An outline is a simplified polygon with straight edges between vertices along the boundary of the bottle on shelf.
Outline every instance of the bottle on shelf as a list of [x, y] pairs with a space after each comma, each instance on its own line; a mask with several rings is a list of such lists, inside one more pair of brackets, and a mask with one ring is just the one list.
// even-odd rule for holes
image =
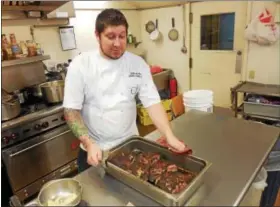
[[21, 51], [23, 56], [26, 57], [28, 54], [28, 50], [25, 42], [24, 41], [20, 41], [20, 45]]
[[18, 58], [20, 56], [21, 52], [19, 45], [17, 43], [16, 39], [15, 34], [11, 33], [13, 34], [10, 34], [10, 41], [11, 45], [12, 53], [14, 57], [14, 58]]
[[5, 34], [2, 34], [1, 37], [2, 48], [3, 56], [3, 60], [8, 60], [13, 59], [13, 56], [11, 47], [10, 43], [9, 43], [7, 38]]

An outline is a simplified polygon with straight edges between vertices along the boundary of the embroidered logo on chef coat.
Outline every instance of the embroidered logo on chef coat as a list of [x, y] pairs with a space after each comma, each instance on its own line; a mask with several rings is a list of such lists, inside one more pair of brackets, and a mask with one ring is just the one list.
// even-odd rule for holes
[[138, 72], [130, 72], [129, 75], [129, 77], [135, 77], [142, 78], [142, 74]]
[[139, 90], [139, 86], [138, 85], [136, 86], [131, 88], [130, 91], [132, 95], [136, 95], [137, 94]]

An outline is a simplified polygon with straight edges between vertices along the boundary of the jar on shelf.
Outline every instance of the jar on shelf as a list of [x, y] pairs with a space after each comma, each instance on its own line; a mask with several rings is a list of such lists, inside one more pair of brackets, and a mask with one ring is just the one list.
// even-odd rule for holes
[[37, 55], [43, 55], [43, 51], [40, 44], [38, 43], [36, 43], [36, 47]]
[[27, 43], [28, 55], [29, 57], [36, 56], [37, 55], [37, 51], [36, 44], [34, 41], [29, 40], [25, 43]]

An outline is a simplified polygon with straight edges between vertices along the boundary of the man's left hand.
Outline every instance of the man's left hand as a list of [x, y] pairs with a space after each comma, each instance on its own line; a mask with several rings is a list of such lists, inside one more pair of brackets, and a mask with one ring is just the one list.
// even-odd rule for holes
[[184, 151], [185, 149], [185, 144], [181, 142], [178, 138], [173, 135], [166, 137], [168, 143], [171, 147], [180, 152]]

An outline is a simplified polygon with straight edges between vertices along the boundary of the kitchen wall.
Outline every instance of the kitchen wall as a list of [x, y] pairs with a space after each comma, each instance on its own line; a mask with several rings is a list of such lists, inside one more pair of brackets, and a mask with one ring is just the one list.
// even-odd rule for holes
[[[181, 52], [181, 48], [183, 43], [183, 17], [182, 6], [176, 6], [174, 7], [154, 9], [140, 11], [141, 23], [141, 35], [143, 43], [142, 47], [147, 51], [147, 60], [149, 64], [159, 65], [165, 68], [169, 68], [173, 70], [174, 74], [178, 81], [179, 88], [186, 91], [189, 87], [189, 78], [188, 57], [188, 53], [185, 54]], [[157, 42], [152, 41], [149, 37], [149, 33], [145, 29], [145, 24], [150, 20], [155, 22], [158, 18], [158, 28], [161, 33], [161, 41]], [[179, 33], [179, 39], [176, 41], [171, 41], [168, 37], [168, 33], [172, 27], [171, 19], [173, 16], [175, 19], [175, 27]], [[189, 41], [188, 35], [185, 42]], [[188, 12], [185, 13], [188, 14]]]
[[[141, 35], [143, 42], [143, 47], [147, 52], [147, 59], [149, 63], [156, 64], [173, 69], [181, 90], [184, 91], [189, 89], [189, 82], [188, 53], [184, 54], [179, 51], [182, 45], [183, 19], [182, 10], [180, 7], [171, 7], [169, 8], [153, 9], [140, 11], [141, 21]], [[278, 43], [272, 46], [260, 46], [254, 43], [248, 43], [247, 58], [247, 62], [243, 69], [244, 71], [244, 75], [243, 80], [269, 84], [280, 84], [280, 47], [280, 40]], [[157, 18], [159, 22], [159, 29], [162, 33], [164, 42], [162, 44], [153, 42], [149, 38], [148, 34], [145, 30], [145, 23], [149, 20], [155, 21]], [[276, 3], [272, 1], [251, 1], [251, 18], [255, 17], [265, 6], [275, 15], [276, 10]], [[170, 41], [168, 38], [168, 32], [171, 27], [171, 19], [173, 16], [176, 20], [176, 28], [179, 32], [179, 40], [175, 42]], [[250, 71], [254, 71], [255, 75], [253, 79], [248, 78]], [[186, 9], [186, 22], [188, 22], [188, 6]], [[188, 33], [186, 35], [186, 39], [187, 47], [189, 42]], [[187, 25], [187, 32], [188, 30], [188, 23]], [[213, 7], [215, 3], [213, 2]]]
[[[102, 8], [111, 7], [124, 8], [123, 12], [127, 18], [130, 26], [130, 30], [137, 39], [143, 41], [138, 48], [146, 50], [147, 63], [159, 65], [165, 68], [169, 68], [173, 70], [178, 81], [179, 87], [184, 91], [189, 89], [189, 83], [188, 54], [184, 54], [180, 51], [182, 46], [183, 24], [183, 19], [182, 8], [177, 6], [168, 8], [152, 9], [140, 11], [130, 10], [126, 10], [136, 8], [128, 2], [108, 2], [104, 1], [97, 3], [93, 1], [80, 1], [74, 3], [76, 9], [76, 18], [70, 19], [70, 24], [75, 26], [76, 39], [78, 49], [70, 51], [62, 51], [57, 27], [36, 28], [34, 32], [36, 41], [42, 44], [46, 54], [50, 54], [52, 60], [46, 62], [59, 61], [64, 61], [73, 57], [80, 52], [95, 48], [98, 46], [97, 42], [94, 36], [94, 25], [96, 17]], [[271, 83], [280, 84], [280, 73], [279, 66], [280, 62], [279, 47], [280, 41], [278, 44], [267, 47], [259, 46], [253, 43], [249, 43], [248, 52], [247, 64], [244, 69], [245, 71], [246, 80], [254, 81], [264, 83]], [[11, 25], [2, 27], [2, 33], [8, 34], [13, 32], [17, 35], [17, 41], [31, 39], [28, 22], [26, 22], [21, 25]], [[158, 28], [162, 34], [163, 43], [157, 43], [150, 40], [148, 34], [145, 30], [145, 24], [150, 20], [154, 21], [158, 18]], [[254, 1], [252, 4], [252, 17], [256, 16], [259, 11], [266, 5], [273, 10], [275, 3], [271, 1]], [[168, 39], [168, 33], [171, 28], [171, 18], [175, 17], [175, 26], [179, 33], [179, 40], [174, 42]], [[254, 79], [249, 79], [249, 75], [250, 71], [254, 71], [255, 75]], [[186, 39], [187, 47], [189, 42], [188, 33]], [[186, 12], [186, 23], [188, 20], [188, 9]]]
[[[82, 51], [86, 51], [98, 47], [98, 43], [95, 37], [94, 30], [95, 32], [95, 22], [96, 18], [100, 11], [88, 10], [77, 10], [76, 13], [76, 18], [72, 18], [70, 22], [70, 24], [74, 26], [75, 30], [75, 34], [77, 38], [76, 43], [77, 41], [77, 48], [79, 48], [71, 53], [75, 55]], [[128, 21], [129, 27], [129, 31], [135, 36], [137, 40], [140, 40], [141, 31], [139, 26], [140, 22], [139, 17], [139, 13], [134, 10], [130, 11], [123, 11], [123, 12], [126, 17]]]
[[[47, 27], [43, 28], [35, 28], [34, 32], [35, 40], [36, 42], [40, 43], [45, 53], [51, 56], [52, 61], [59, 61], [57, 62], [64, 61], [62, 62], [67, 61], [67, 59], [71, 58], [71, 52], [67, 51], [62, 51], [57, 27]], [[31, 40], [32, 38], [31, 34], [30, 33], [30, 26], [28, 21], [24, 21], [26, 22], [21, 22], [21, 25], [14, 25], [6, 26], [2, 27], [2, 34], [10, 35], [8, 34], [13, 33], [14, 33], [18, 42], [20, 41]]]
[[[35, 40], [40, 43], [45, 53], [51, 56], [51, 60], [44, 61], [47, 65], [50, 64], [60, 62], [64, 62], [80, 53], [97, 47], [98, 45], [97, 41], [94, 35], [95, 21], [98, 14], [102, 8], [115, 7], [120, 8], [131, 9], [135, 8], [135, 7], [126, 2], [108, 2], [104, 1], [92, 2], [88, 2], [83, 1], [79, 2], [73, 2], [76, 10], [76, 17], [70, 19], [70, 25], [74, 25], [77, 46], [77, 50], [66, 51], [62, 51], [61, 44], [57, 27], [45, 27], [35, 28], [34, 31]], [[32, 21], [21, 21], [12, 23], [7, 26], [2, 26], [2, 34], [6, 34], [15, 33], [17, 41], [26, 40], [31, 40], [30, 27]], [[140, 39], [141, 32], [139, 27], [140, 23], [139, 13], [134, 10], [125, 10], [123, 12], [127, 19], [130, 26], [129, 30], [132, 34], [136, 36], [137, 40], [141, 40]]]
[[[268, 84], [280, 84], [280, 40], [277, 43], [271, 46], [261, 46], [254, 43], [249, 43], [248, 51], [247, 74], [247, 80], [257, 82]], [[252, 4], [252, 11], [251, 18], [253, 18], [259, 14], [265, 6], [275, 15], [276, 9], [276, 3], [272, 1], [253, 1]], [[250, 71], [252, 74], [252, 70], [255, 74], [253, 79], [250, 78]]]

